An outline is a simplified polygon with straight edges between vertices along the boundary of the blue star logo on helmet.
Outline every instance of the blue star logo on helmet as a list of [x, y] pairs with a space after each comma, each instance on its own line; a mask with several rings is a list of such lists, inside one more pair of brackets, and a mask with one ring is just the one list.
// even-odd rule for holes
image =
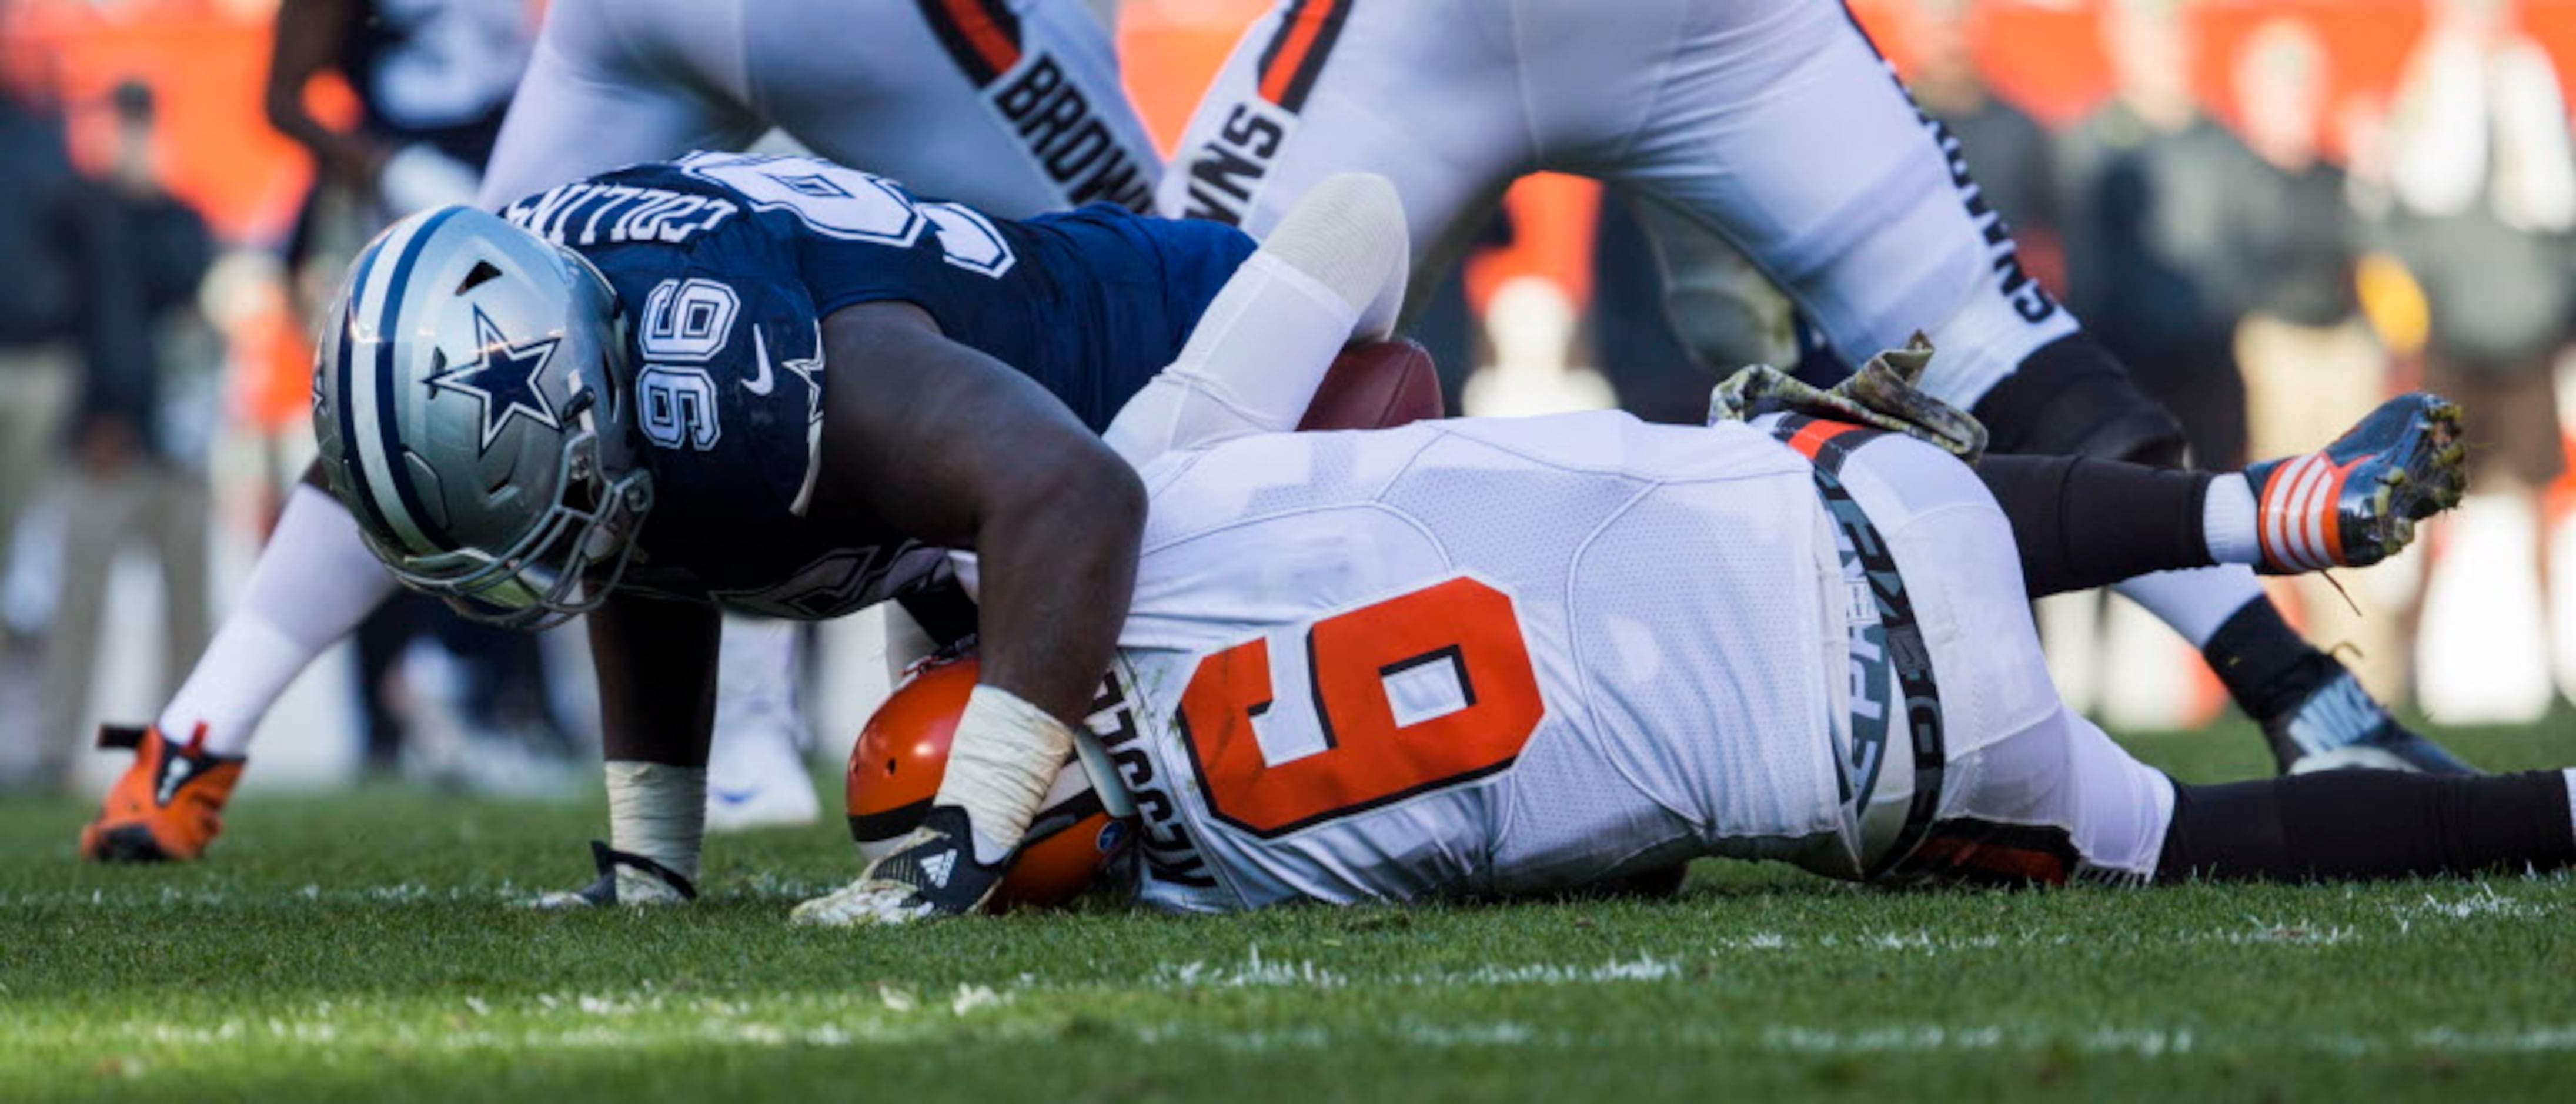
[[426, 381], [432, 391], [449, 391], [475, 396], [482, 405], [481, 449], [488, 449], [512, 418], [523, 416], [547, 429], [562, 430], [561, 421], [539, 378], [562, 338], [551, 336], [524, 344], [513, 344], [479, 306], [472, 313], [478, 351], [475, 360], [438, 371]]

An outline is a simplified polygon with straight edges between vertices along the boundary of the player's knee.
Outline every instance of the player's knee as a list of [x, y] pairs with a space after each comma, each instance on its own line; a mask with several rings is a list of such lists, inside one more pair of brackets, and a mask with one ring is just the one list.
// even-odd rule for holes
[[2090, 335], [2078, 332], [2041, 347], [1976, 403], [1974, 412], [1989, 428], [1991, 450], [2000, 453], [2085, 456], [2162, 466], [2181, 466], [2185, 441], [2180, 424], [2162, 406], [2139, 389], [2119, 362]]

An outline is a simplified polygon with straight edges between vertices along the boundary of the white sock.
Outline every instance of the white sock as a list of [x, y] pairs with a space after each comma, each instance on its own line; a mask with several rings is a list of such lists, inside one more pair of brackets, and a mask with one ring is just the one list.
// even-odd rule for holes
[[2204, 503], [2204, 535], [2212, 559], [2221, 564], [2260, 565], [2262, 558], [2259, 537], [2257, 502], [2249, 482], [2241, 472], [2218, 475], [2208, 486]]
[[2183, 637], [2194, 648], [2199, 650], [2224, 623], [2249, 602], [2267, 599], [2252, 569], [2235, 563], [2221, 566], [2157, 573], [2136, 577], [2113, 586], [2114, 591], [2136, 602]]
[[166, 738], [183, 742], [203, 723], [208, 753], [229, 756], [245, 755], [257, 725], [291, 681], [321, 653], [346, 636], [399, 585], [364, 544], [353, 517], [331, 494], [301, 483], [291, 493], [272, 538], [257, 562], [244, 600], [228, 616], [156, 722]]
[[[698, 878], [706, 799], [706, 770], [639, 761], [609, 760], [604, 765], [609, 804], [610, 844], [614, 849], [651, 859], [695, 882]], [[644, 902], [668, 896], [670, 891], [651, 875], [621, 867], [618, 874], [620, 901]]]
[[747, 729], [794, 732], [803, 730], [803, 716], [796, 694], [800, 664], [800, 626], [792, 621], [727, 613], [722, 620], [722, 638], [717, 666], [716, 746], [722, 748], [724, 732]]

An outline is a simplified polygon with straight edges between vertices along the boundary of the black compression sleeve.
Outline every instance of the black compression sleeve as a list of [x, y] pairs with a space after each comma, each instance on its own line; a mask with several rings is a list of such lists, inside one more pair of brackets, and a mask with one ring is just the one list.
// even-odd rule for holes
[[1976, 468], [2013, 525], [2028, 594], [2033, 597], [2108, 585], [2143, 573], [2211, 565], [2203, 527], [2203, 503], [2212, 475], [2079, 457], [1989, 455]]
[[2156, 873], [2159, 882], [2194, 876], [2220, 880], [2378, 879], [2473, 873], [2502, 868], [2556, 869], [2576, 862], [2576, 827], [2572, 827], [2569, 792], [2563, 772], [2545, 771], [2486, 777], [2453, 778], [2354, 769], [2217, 785], [2177, 785], [2177, 803]]

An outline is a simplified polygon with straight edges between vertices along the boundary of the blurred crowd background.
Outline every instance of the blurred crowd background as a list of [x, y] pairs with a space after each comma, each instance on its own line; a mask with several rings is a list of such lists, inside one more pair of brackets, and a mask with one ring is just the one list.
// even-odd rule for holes
[[[2444, 723], [2538, 722], [2576, 685], [2576, 559], [2567, 458], [2576, 342], [2576, 160], [2567, 103], [2576, 62], [2576, 0], [1853, 0], [1853, 13], [1963, 148], [1986, 197], [2016, 229], [2024, 259], [2186, 421], [2198, 461], [2214, 468], [2317, 446], [2389, 393], [2426, 386], [2464, 401], [2476, 445], [2472, 503], [2393, 565], [2282, 590], [2314, 637], [2338, 647], [2375, 691]], [[468, 196], [542, 12], [542, 0], [0, 0], [0, 413], [0, 790], [101, 786], [117, 765], [85, 751], [96, 722], [148, 718], [202, 645], [310, 452], [308, 316], [370, 233], [409, 206]], [[1795, 314], [1704, 234], [1692, 286], [1662, 287], [1648, 234], [1677, 217], [1577, 179], [1528, 179], [1419, 327], [1443, 365], [1454, 411], [1501, 415], [1617, 404], [1655, 420], [1698, 421], [1719, 371], [1801, 355]], [[364, 775], [506, 791], [561, 790], [594, 737], [577, 632], [533, 638], [476, 629], [424, 602], [398, 602], [299, 683], [262, 735], [259, 786], [329, 784]], [[2118, 602], [2070, 596], [2040, 611], [2062, 687], [2115, 726], [2188, 726], [2217, 717], [2224, 697], [2180, 644]], [[1118, 26], [1131, 95], [1166, 148], [1261, 0], [1093, 0]], [[821, 628], [809, 695], [825, 733], [852, 733], [881, 689], [875, 628], [859, 621]]]

